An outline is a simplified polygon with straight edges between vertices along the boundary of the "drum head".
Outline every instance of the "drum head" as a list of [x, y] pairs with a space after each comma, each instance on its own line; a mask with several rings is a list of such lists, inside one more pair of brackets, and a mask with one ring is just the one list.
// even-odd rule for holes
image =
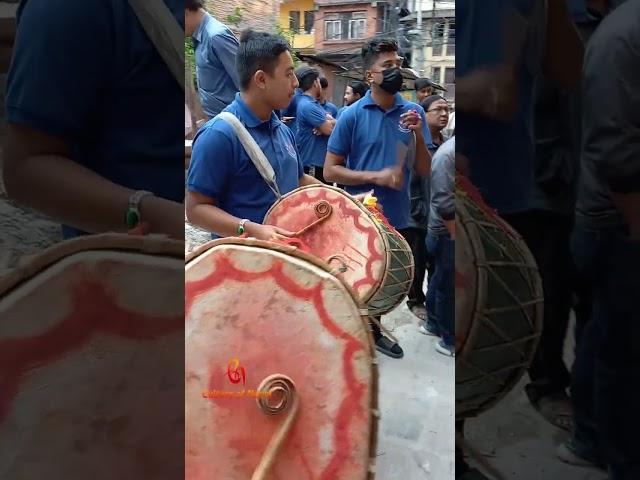
[[343, 190], [328, 186], [314, 185], [300, 188], [286, 195], [269, 210], [263, 223], [277, 226], [291, 231], [297, 232], [317, 221], [316, 206], [323, 202], [332, 206], [332, 212], [327, 219], [310, 228], [299, 237], [308, 248], [311, 253], [336, 268], [346, 264], [347, 270], [339, 275], [352, 289], [360, 302], [367, 304], [379, 289], [384, 279], [388, 264], [386, 253], [389, 247], [379, 229], [366, 209], [354, 200]]
[[[75, 478], [110, 479], [158, 478], [179, 474], [184, 464], [167, 465], [167, 457], [183, 444], [184, 437], [175, 431], [175, 425], [182, 425], [182, 412], [174, 411], [183, 394], [183, 385], [170, 379], [181, 379], [182, 365], [176, 363], [175, 352], [183, 351], [183, 301], [174, 294], [182, 289], [184, 253], [182, 242], [115, 235], [101, 235], [68, 241], [55, 246], [0, 280], [0, 472], [2, 477], [15, 479], [38, 478], [62, 479]], [[95, 465], [110, 459], [108, 468], [95, 470]]]
[[185, 363], [186, 459], [186, 479], [250, 479], [275, 433], [280, 429], [291, 410], [270, 416], [259, 409], [256, 392], [265, 378], [279, 374], [292, 380], [299, 405], [298, 412], [272, 464], [268, 479], [367, 479], [377, 430], [371, 411], [375, 408], [377, 377], [372, 363], [373, 355], [371, 335], [349, 290], [311, 257], [265, 242], [243, 239], [211, 241], [189, 256], [186, 267], [186, 359]]

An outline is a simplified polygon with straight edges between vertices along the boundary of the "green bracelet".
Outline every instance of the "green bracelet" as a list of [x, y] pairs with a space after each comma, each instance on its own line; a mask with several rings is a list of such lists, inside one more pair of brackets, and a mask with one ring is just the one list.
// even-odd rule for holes
[[250, 220], [244, 219], [240, 221], [237, 230], [237, 235], [243, 235], [245, 232], [245, 224]]

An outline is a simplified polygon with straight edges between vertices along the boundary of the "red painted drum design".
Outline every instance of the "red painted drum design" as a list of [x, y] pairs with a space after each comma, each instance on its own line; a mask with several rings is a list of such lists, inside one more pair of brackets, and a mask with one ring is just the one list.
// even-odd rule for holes
[[339, 275], [351, 288], [360, 302], [368, 307], [370, 315], [383, 315], [397, 307], [409, 292], [414, 273], [414, 262], [410, 247], [403, 237], [388, 224], [385, 219], [378, 217], [342, 189], [321, 185], [312, 185], [297, 189], [282, 197], [267, 213], [264, 223], [274, 225], [298, 233], [298, 237], [311, 253], [332, 266], [346, 270]]
[[[169, 466], [167, 460], [183, 447], [184, 438], [175, 431], [182, 426], [183, 412], [175, 410], [183, 399], [182, 361], [174, 355], [183, 351], [184, 303], [178, 294], [183, 288], [184, 248], [182, 242], [155, 238], [120, 235], [96, 235], [60, 243], [0, 278], [0, 477], [10, 479], [46, 478], [55, 479], [88, 478], [94, 480], [150, 478], [165, 478], [179, 475], [185, 466], [182, 461]], [[112, 459], [103, 469], [95, 469], [95, 465]]]
[[186, 479], [270, 480], [283, 479], [362, 480], [375, 478], [372, 469], [377, 433], [377, 374], [372, 337], [365, 319], [349, 288], [315, 258], [291, 247], [250, 239], [235, 238], [210, 241], [187, 256], [185, 285], [186, 335], [185, 349]]
[[524, 374], [534, 355], [542, 328], [543, 295], [541, 282], [536, 264], [530, 252], [519, 235], [486, 206], [477, 191], [466, 178], [458, 174], [456, 178], [456, 322], [456, 418], [475, 416], [494, 405], [508, 393]]

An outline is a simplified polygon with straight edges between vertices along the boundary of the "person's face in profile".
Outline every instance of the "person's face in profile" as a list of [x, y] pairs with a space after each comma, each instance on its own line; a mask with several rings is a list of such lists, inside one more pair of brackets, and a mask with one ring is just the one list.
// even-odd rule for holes
[[263, 83], [264, 94], [274, 109], [283, 109], [288, 106], [299, 84], [297, 78], [294, 73], [294, 64], [290, 53], [287, 51], [280, 54], [275, 68], [272, 75], [263, 71], [263, 80], [258, 80], [259, 83]]

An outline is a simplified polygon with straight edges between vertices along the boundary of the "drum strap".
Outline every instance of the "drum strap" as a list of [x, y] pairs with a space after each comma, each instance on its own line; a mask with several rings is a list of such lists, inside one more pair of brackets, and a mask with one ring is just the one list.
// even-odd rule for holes
[[184, 31], [163, 0], [129, 0], [129, 4], [136, 15], [147, 35], [173, 75], [184, 92], [185, 89], [185, 76], [184, 69], [185, 61], [184, 42], [182, 38]]
[[276, 176], [272, 166], [259, 146], [244, 126], [236, 116], [229, 112], [221, 112], [217, 117], [226, 121], [233, 127], [235, 132], [249, 157], [258, 171], [269, 187], [274, 193], [278, 200], [282, 197], [276, 181]]

